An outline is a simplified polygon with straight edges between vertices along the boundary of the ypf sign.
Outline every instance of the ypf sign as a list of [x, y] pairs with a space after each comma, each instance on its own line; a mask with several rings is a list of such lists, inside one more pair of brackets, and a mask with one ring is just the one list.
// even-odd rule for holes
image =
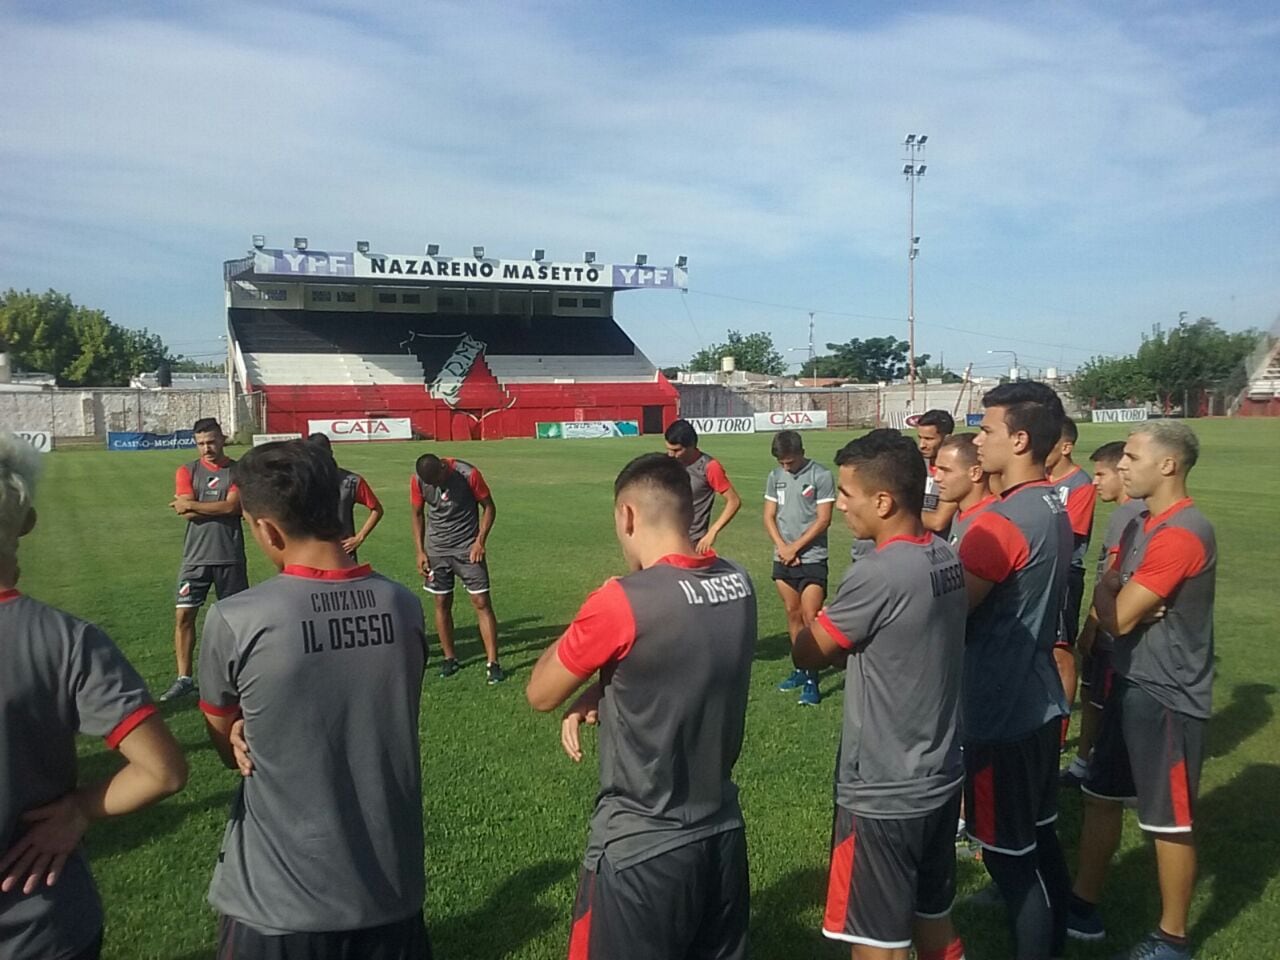
[[405, 440], [412, 439], [411, 421], [407, 418], [333, 418], [308, 421], [308, 433], [323, 433], [334, 442], [390, 440]]

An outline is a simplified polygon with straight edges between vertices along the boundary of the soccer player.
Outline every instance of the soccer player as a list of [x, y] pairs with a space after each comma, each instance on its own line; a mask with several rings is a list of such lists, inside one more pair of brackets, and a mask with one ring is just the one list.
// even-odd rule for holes
[[213, 875], [208, 898], [219, 915], [217, 955], [244, 960], [275, 960], [285, 957], [359, 957], [374, 960], [425, 960], [431, 953], [422, 913], [424, 882], [419, 717], [426, 648], [421, 605], [411, 591], [355, 563], [343, 546], [338, 506], [338, 477], [332, 458], [303, 440], [264, 444], [247, 452], [233, 469], [252, 536], [280, 575], [214, 605], [205, 621], [200, 654], [200, 703], [211, 739], [224, 763], [242, 775]]
[[940, 443], [934, 463], [933, 479], [941, 504], [952, 504], [955, 508], [947, 538], [952, 545], [957, 547], [974, 518], [985, 508], [998, 500], [997, 496], [989, 491], [989, 479], [978, 460], [978, 452], [975, 444], [976, 434], [950, 434]]
[[1214, 673], [1213, 628], [1217, 549], [1213, 528], [1187, 493], [1187, 475], [1198, 460], [1199, 442], [1185, 422], [1156, 420], [1137, 425], [1129, 435], [1119, 467], [1128, 496], [1146, 501], [1146, 510], [1125, 528], [1113, 565], [1095, 589], [1094, 606], [1099, 628], [1114, 636], [1113, 665], [1115, 676], [1083, 789], [1086, 795], [1078, 871], [1071, 903], [1071, 933], [1085, 939], [1101, 939], [1105, 932], [1098, 910], [1107, 868], [1121, 837], [1124, 799], [1136, 798], [1139, 827], [1153, 835], [1162, 908], [1158, 927], [1126, 955], [1132, 960], [1190, 960], [1187, 921], [1197, 862], [1193, 829]]
[[[781, 431], [773, 437], [771, 451], [778, 464], [766, 478], [763, 520], [765, 529], [774, 545], [772, 576], [785, 610], [790, 640], [793, 646], [799, 631], [811, 624], [825, 601], [828, 576], [828, 531], [836, 498], [834, 478], [829, 470], [806, 457], [801, 436], [797, 431]], [[798, 704], [808, 706], [820, 703], [817, 670], [807, 671], [797, 668], [777, 688], [784, 691], [801, 688]]]
[[454, 645], [453, 597], [456, 576], [462, 580], [476, 614], [478, 627], [486, 655], [486, 682], [492, 686], [507, 679], [498, 659], [498, 626], [491, 599], [485, 546], [497, 515], [492, 493], [479, 469], [463, 460], [426, 453], [418, 458], [409, 490], [418, 567], [425, 579], [424, 588], [434, 599], [435, 623], [444, 656], [439, 673], [442, 678], [452, 677], [460, 668]]
[[[1049, 480], [1055, 486], [1068, 514], [1073, 532], [1073, 553], [1068, 573], [1067, 588], [1059, 634], [1053, 652], [1069, 708], [1075, 703], [1078, 674], [1074, 648], [1079, 626], [1080, 609], [1083, 598], [1085, 570], [1084, 566], [1091, 538], [1097, 491], [1091, 477], [1072, 460], [1072, 453], [1078, 438], [1078, 429], [1073, 419], [1064, 416], [1062, 434], [1046, 460]], [[1065, 745], [1067, 724], [1064, 720], [1060, 739]]]
[[[358, 560], [358, 550], [381, 520], [385, 512], [380, 501], [363, 476], [338, 466], [340, 489], [339, 516], [343, 526], [343, 547], [353, 558]], [[333, 457], [330, 437], [322, 433], [313, 433], [307, 439]], [[354, 507], [358, 502], [368, 510], [368, 516], [358, 532], [355, 527], [354, 516]]]
[[[103, 911], [81, 840], [92, 822], [136, 811], [182, 789], [188, 769], [180, 749], [151, 702], [145, 684], [106, 635], [95, 626], [22, 594], [18, 589], [18, 541], [36, 526], [34, 502], [40, 454], [12, 434], [0, 431], [0, 698], [4, 718], [0, 726], [0, 885], [0, 954], [7, 960], [97, 960], [102, 941]], [[76, 734], [101, 737], [124, 757], [124, 765], [102, 781], [78, 784]]]
[[175, 497], [170, 506], [178, 515], [188, 521], [176, 595], [175, 646], [177, 677], [159, 700], [169, 701], [191, 694], [195, 689], [192, 672], [196, 617], [212, 586], [221, 600], [248, 588], [247, 572], [239, 496], [230, 478], [233, 461], [224, 455], [226, 438], [217, 420], [204, 417], [194, 423], [193, 432], [200, 458], [177, 469], [175, 480]]
[[[711, 553], [718, 536], [741, 508], [741, 498], [729, 480], [720, 462], [698, 449], [698, 434], [688, 419], [677, 419], [665, 431], [667, 454], [686, 467], [693, 495], [694, 513], [689, 532], [690, 538], [699, 554]], [[725, 499], [724, 509], [713, 525], [710, 520], [714, 500], [717, 493]]]
[[914, 939], [919, 960], [960, 960], [964, 949], [949, 920], [957, 882], [953, 845], [964, 771], [957, 725], [967, 609], [964, 574], [954, 549], [923, 526], [921, 515], [927, 471], [912, 441], [895, 430], [881, 428], [848, 443], [836, 456], [839, 478], [837, 505], [855, 536], [875, 540], [875, 550], [850, 566], [831, 603], [800, 634], [793, 647], [793, 662], [805, 669], [846, 663], [848, 680], [841, 742], [837, 758], [835, 814], [823, 934], [851, 944], [853, 960], [905, 960]]
[[[1087, 763], [1095, 741], [1105, 699], [1110, 686], [1112, 639], [1106, 632], [1098, 629], [1096, 616], [1091, 609], [1077, 643], [1082, 659], [1080, 684], [1084, 698], [1077, 755], [1062, 775], [1063, 785], [1075, 787], [1082, 783], [1087, 770]], [[1120, 539], [1128, 525], [1145, 509], [1144, 501], [1127, 497], [1118, 465], [1124, 450], [1124, 441], [1112, 441], [1095, 450], [1091, 456], [1094, 467], [1094, 483], [1099, 500], [1117, 504], [1108, 521], [1098, 557], [1095, 584], [1101, 581], [1118, 554]]]
[[610, 580], [589, 596], [564, 634], [541, 655], [527, 686], [527, 698], [536, 710], [553, 711], [595, 673], [600, 675], [574, 702], [562, 720], [561, 743], [572, 760], [581, 761], [580, 726], [599, 723], [600, 784], [575, 905], [569, 960], [659, 960], [680, 957], [746, 958], [748, 945], [749, 885], [744, 823], [731, 773], [742, 747], [751, 663], [757, 634], [757, 599], [746, 570], [711, 553], [697, 554], [688, 535], [693, 509], [690, 485], [683, 467], [655, 452], [634, 459], [615, 480], [615, 531], [630, 573]]
[[942, 409], [931, 409], [921, 415], [916, 422], [918, 448], [927, 465], [927, 479], [922, 511], [922, 517], [926, 528], [945, 536], [956, 511], [956, 507], [940, 499], [935, 478], [936, 457], [944, 439], [954, 432], [954, 420], [951, 414]]
[[962, 723], [966, 772], [965, 803], [968, 835], [983, 847], [983, 861], [1005, 903], [1019, 960], [1042, 960], [1062, 956], [1070, 880], [1056, 829], [1060, 729], [1067, 707], [1053, 657], [1073, 543], [1066, 509], [1046, 477], [1045, 460], [1061, 435], [1064, 414], [1059, 397], [1045, 384], [1025, 381], [1000, 385], [983, 396], [984, 414], [976, 443], [982, 468], [995, 477], [1001, 491], [998, 501], [985, 508], [970, 524], [959, 545], [969, 598], [962, 697]]

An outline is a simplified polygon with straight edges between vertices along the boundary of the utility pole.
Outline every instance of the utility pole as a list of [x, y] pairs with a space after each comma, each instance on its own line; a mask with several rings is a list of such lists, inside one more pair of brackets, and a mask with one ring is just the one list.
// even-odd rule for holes
[[915, 234], [914, 223], [914, 197], [916, 181], [924, 175], [928, 165], [916, 162], [922, 153], [929, 136], [910, 133], [906, 135], [903, 145], [907, 154], [902, 172], [909, 184], [909, 241], [908, 264], [908, 301], [910, 398], [913, 410], [915, 399], [915, 387], [917, 378], [914, 330], [914, 263], [918, 255], [920, 237]]
[[815, 311], [809, 311], [808, 350], [808, 363], [810, 367], [811, 379], [811, 386], [816, 386], [816, 368], [814, 364], [815, 360], [814, 337], [814, 323]]

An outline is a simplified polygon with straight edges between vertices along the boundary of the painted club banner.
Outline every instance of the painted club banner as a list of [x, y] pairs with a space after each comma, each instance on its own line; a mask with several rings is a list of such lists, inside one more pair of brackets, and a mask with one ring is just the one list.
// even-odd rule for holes
[[1116, 409], [1093, 409], [1092, 414], [1092, 423], [1119, 423], [1140, 422], [1148, 419], [1148, 410], [1144, 408], [1120, 408]]
[[53, 434], [48, 431], [18, 430], [15, 435], [31, 445], [38, 451], [44, 453], [52, 452], [53, 446]]
[[308, 433], [323, 433], [335, 442], [393, 440], [412, 440], [412, 426], [409, 418], [333, 418], [335, 419], [308, 420]]
[[536, 422], [536, 437], [540, 439], [599, 439], [617, 437], [632, 437], [639, 436], [639, 425], [637, 421], [569, 421], [565, 422]]
[[729, 434], [748, 434], [756, 432], [756, 424], [753, 416], [742, 417], [688, 418], [698, 435]]
[[827, 429], [828, 415], [824, 409], [815, 411], [803, 411], [758, 413], [753, 416], [756, 432], [776, 432], [786, 430]]
[[256, 447], [269, 443], [275, 442], [302, 439], [302, 433], [272, 433], [268, 434], [252, 434], [252, 445]]
[[183, 430], [168, 434], [158, 434], [146, 432], [109, 432], [107, 436], [107, 451], [134, 451], [157, 450], [195, 449], [194, 433], [190, 430]]

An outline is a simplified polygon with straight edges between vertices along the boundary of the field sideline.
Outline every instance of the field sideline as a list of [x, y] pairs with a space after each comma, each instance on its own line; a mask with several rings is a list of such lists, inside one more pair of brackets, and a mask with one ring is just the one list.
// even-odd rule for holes
[[[439, 958], [564, 958], [573, 895], [596, 785], [594, 733], [586, 734], [587, 760], [575, 766], [559, 750], [558, 717], [534, 714], [522, 694], [533, 661], [570, 619], [587, 592], [622, 568], [612, 531], [611, 482], [626, 459], [661, 445], [660, 437], [595, 441], [508, 441], [466, 444], [335, 445], [341, 464], [367, 476], [388, 513], [360, 554], [384, 574], [416, 587], [407, 493], [413, 459], [427, 449], [471, 459], [486, 473], [499, 511], [489, 550], [503, 662], [512, 679], [496, 689], [484, 686], [482, 653], [465, 597], [456, 604], [463, 672], [445, 682], [434, 676], [439, 652], [434, 635], [423, 700], [423, 776], [428, 878], [427, 920]], [[1280, 785], [1280, 723], [1275, 718], [1280, 669], [1274, 547], [1280, 499], [1280, 420], [1195, 421], [1204, 448], [1190, 487], [1217, 531], [1220, 558], [1217, 601], [1218, 678], [1200, 806], [1201, 877], [1192, 914], [1192, 935], [1199, 960], [1263, 957], [1280, 950], [1280, 836], [1276, 816]], [[722, 460], [745, 505], [716, 548], [748, 566], [760, 597], [760, 641], [754, 665], [745, 749], [736, 771], [747, 821], [753, 892], [753, 955], [764, 960], [849, 956], [818, 933], [830, 827], [833, 765], [840, 724], [842, 676], [823, 676], [824, 704], [806, 711], [773, 687], [790, 669], [783, 614], [769, 577], [769, 544], [760, 522], [763, 481], [771, 466], [768, 435], [705, 438], [703, 448]], [[21, 548], [23, 591], [102, 624], [158, 694], [172, 679], [172, 599], [184, 525], [168, 508], [175, 468], [195, 454], [68, 452], [49, 455], [39, 497], [40, 523]], [[208, 742], [193, 697], [164, 713], [191, 760], [191, 783], [179, 796], [123, 822], [97, 824], [87, 841], [108, 917], [104, 956], [115, 960], [211, 958], [215, 923], [205, 895], [237, 775], [222, 768]], [[1105, 957], [1131, 945], [1159, 916], [1152, 853], [1130, 816], [1103, 908], [1110, 939], [1098, 946], [1069, 945], [1069, 957]], [[957, 907], [957, 921], [972, 959], [1008, 957], [1002, 914]], [[84, 740], [81, 779], [101, 777], [116, 762], [99, 741]], [[810, 455], [826, 465], [852, 432], [806, 434]], [[1064, 795], [1060, 828], [1072, 865], [1079, 822], [1079, 797]], [[851, 538], [838, 513], [831, 534], [833, 588], [844, 568]], [[1081, 464], [1098, 443], [1124, 437], [1125, 426], [1085, 426], [1078, 447]], [[980, 863], [961, 863], [961, 897], [986, 883]], [[268, 577], [266, 564], [250, 544], [250, 582]], [[1100, 504], [1089, 572], [1107, 512]]]

